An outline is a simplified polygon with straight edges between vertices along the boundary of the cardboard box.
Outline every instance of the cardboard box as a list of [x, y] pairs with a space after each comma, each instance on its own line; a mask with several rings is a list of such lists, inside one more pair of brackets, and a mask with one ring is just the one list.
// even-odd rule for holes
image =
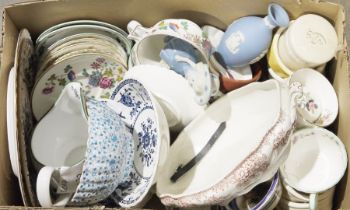
[[[0, 209], [15, 205], [23, 205], [20, 196], [17, 178], [12, 174], [8, 153], [6, 119], [6, 92], [9, 70], [13, 66], [15, 50], [18, 33], [21, 28], [28, 28], [34, 40], [44, 30], [53, 25], [66, 21], [80, 19], [92, 19], [104, 21], [124, 28], [129, 21], [133, 19], [137, 20], [146, 26], [150, 26], [162, 19], [169, 18], [186, 18], [194, 21], [201, 25], [210, 24], [225, 29], [234, 19], [248, 15], [266, 15], [268, 0], [247, 0], [243, 1], [235, 0], [208, 0], [204, 1], [194, 0], [148, 0], [144, 1], [130, 0], [125, 1], [121, 0], [46, 0], [14, 5], [5, 8], [3, 15], [3, 53], [1, 59], [0, 82], [0, 125], [0, 201]], [[343, 141], [350, 153], [350, 98], [349, 61], [344, 31], [345, 19], [344, 9], [341, 5], [315, 0], [273, 0], [286, 8], [293, 19], [305, 13], [315, 13], [320, 14], [330, 20], [334, 25], [337, 31], [340, 44], [340, 49], [335, 58], [327, 67], [327, 76], [333, 84], [339, 98], [339, 116], [336, 122], [330, 127]], [[334, 209], [350, 209], [350, 184], [348, 172], [338, 185], [334, 201]], [[33, 192], [33, 189], [26, 189], [27, 192]], [[21, 160], [25, 165], [25, 157]], [[22, 148], [23, 153], [27, 150]]]

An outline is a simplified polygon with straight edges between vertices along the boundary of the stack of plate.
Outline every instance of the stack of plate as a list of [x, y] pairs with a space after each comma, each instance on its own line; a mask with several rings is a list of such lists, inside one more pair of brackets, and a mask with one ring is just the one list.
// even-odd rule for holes
[[115, 26], [102, 22], [87, 20], [81, 20], [68, 22], [53, 26], [42, 33], [38, 38], [36, 42], [36, 53], [38, 57], [37, 73], [35, 79], [36, 80], [32, 94], [32, 107], [35, 118], [39, 121], [45, 115], [54, 104], [65, 85], [73, 81], [81, 83], [85, 92], [87, 97], [108, 99], [116, 86], [122, 79], [128, 67], [128, 58], [132, 45], [131, 41], [127, 39], [127, 34], [121, 29]]

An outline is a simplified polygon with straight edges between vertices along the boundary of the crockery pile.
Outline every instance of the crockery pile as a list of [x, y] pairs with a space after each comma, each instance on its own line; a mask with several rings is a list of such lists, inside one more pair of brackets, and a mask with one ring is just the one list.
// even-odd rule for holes
[[45, 207], [58, 206], [83, 206], [99, 204], [115, 207], [143, 207], [155, 193], [164, 206], [182, 208], [197, 207], [201, 209], [330, 209], [334, 188], [344, 174], [347, 166], [347, 156], [341, 140], [334, 134], [324, 128], [332, 124], [338, 115], [338, 101], [332, 85], [323, 74], [326, 63], [334, 57], [338, 48], [337, 35], [332, 25], [320, 15], [306, 14], [290, 22], [288, 14], [279, 4], [270, 3], [266, 17], [249, 16], [236, 19], [224, 32], [210, 25], [199, 26], [187, 19], [164, 19], [147, 29], [133, 19], [127, 26], [129, 34], [111, 24], [89, 20], [80, 20], [62, 23], [49, 28], [39, 36], [34, 47], [28, 31], [24, 28], [20, 33], [16, 52], [15, 65], [10, 74], [7, 93], [9, 148], [12, 168], [19, 180], [22, 193], [32, 188], [30, 180], [22, 175], [28, 167], [18, 164], [20, 154], [17, 144], [17, 132], [21, 131], [19, 140], [30, 144], [32, 171], [27, 172], [36, 180], [36, 195], [40, 204]]

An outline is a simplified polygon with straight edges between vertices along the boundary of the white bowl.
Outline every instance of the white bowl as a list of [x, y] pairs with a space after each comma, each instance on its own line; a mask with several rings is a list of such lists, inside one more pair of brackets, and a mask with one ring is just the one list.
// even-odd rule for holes
[[347, 156], [345, 148], [342, 142], [336, 135], [325, 129], [315, 127], [313, 128], [307, 128], [298, 131], [291, 136], [292, 146], [288, 158], [280, 169], [285, 183], [299, 191], [307, 193], [317, 193], [326, 191], [336, 185], [340, 180], [344, 174], [347, 166]]

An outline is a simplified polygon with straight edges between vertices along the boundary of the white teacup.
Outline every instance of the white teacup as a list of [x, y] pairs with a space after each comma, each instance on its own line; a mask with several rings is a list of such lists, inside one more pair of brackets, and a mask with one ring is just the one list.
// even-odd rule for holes
[[304, 127], [314, 125], [325, 127], [333, 123], [336, 118], [338, 114], [338, 100], [334, 89], [332, 85], [327, 78], [317, 71], [312, 69], [300, 69], [291, 76], [289, 80], [290, 85], [295, 82], [301, 83], [303, 90], [303, 96], [297, 100], [297, 108], [298, 112], [297, 125], [299, 127]]
[[124, 78], [133, 79], [137, 79], [145, 85], [155, 97], [162, 108], [164, 112], [171, 130], [178, 131], [185, 127], [190, 122], [199, 114], [204, 111], [206, 106], [196, 104], [195, 94], [185, 78], [171, 70], [162, 67], [151, 65], [137, 65], [125, 73]]
[[[115, 110], [108, 106], [106, 102], [90, 99], [87, 103], [87, 111], [89, 115], [88, 121], [89, 127], [89, 137], [87, 140], [87, 147], [83, 161], [71, 167], [56, 167], [46, 166], [41, 169], [37, 178], [37, 194], [40, 204], [44, 207], [72, 205], [78, 206], [94, 204], [105, 199], [112, 194], [119, 184], [127, 180], [132, 167], [132, 161], [134, 157], [134, 144], [133, 137], [129, 130], [125, 125], [121, 118]], [[51, 192], [51, 188], [57, 190]]]
[[[283, 179], [285, 183], [298, 191], [311, 194], [308, 200], [299, 196], [299, 199], [308, 201], [310, 205], [310, 209], [317, 209], [317, 194], [324, 192], [335, 186], [340, 180], [344, 174], [347, 166], [347, 156], [344, 145], [336, 135], [325, 129], [316, 127], [312, 128], [307, 128], [298, 131], [291, 136], [291, 150], [287, 159], [280, 169]], [[290, 193], [293, 190], [289, 189]]]
[[66, 85], [54, 106], [42, 119], [38, 124], [34, 130], [31, 142], [31, 147], [32, 153], [36, 161], [45, 166], [59, 167], [64, 166], [72, 166], [76, 164], [84, 158], [86, 147], [86, 143], [88, 136], [88, 126], [86, 113], [84, 109], [84, 98], [81, 94], [81, 84], [73, 82]]

